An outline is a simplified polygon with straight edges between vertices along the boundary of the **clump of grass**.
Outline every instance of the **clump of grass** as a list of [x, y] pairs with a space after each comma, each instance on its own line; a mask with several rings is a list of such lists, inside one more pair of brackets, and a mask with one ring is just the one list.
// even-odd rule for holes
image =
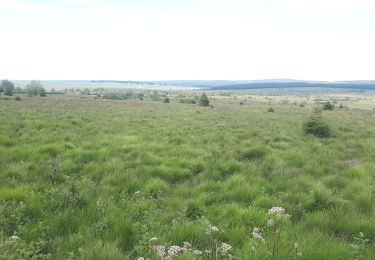
[[268, 154], [269, 150], [263, 147], [255, 147], [257, 148], [253, 148], [245, 150], [240, 153], [240, 159], [245, 160], [252, 160], [261, 159], [265, 157]]
[[191, 219], [189, 220], [194, 220], [199, 218], [202, 217], [203, 213], [203, 211], [200, 206], [196, 203], [192, 202], [189, 202], [186, 208], [185, 213], [186, 218]]
[[322, 118], [322, 113], [320, 109], [316, 108], [313, 113], [310, 117], [308, 121], [303, 124], [303, 130], [305, 134], [311, 134], [318, 137], [325, 138], [323, 137], [328, 137], [331, 135], [331, 131], [330, 127], [326, 121]]
[[[99, 241], [91, 245], [80, 250], [79, 254], [77, 255], [79, 256], [84, 259], [88, 259], [97, 260], [106, 259], [121, 260], [126, 258], [125, 256], [117, 246], [111, 243]], [[70, 257], [72, 259], [76, 259], [76, 257], [78, 256], [71, 252]]]
[[149, 183], [145, 186], [145, 190], [146, 194], [153, 198], [158, 198], [166, 194], [169, 189], [168, 184], [164, 181], [158, 178], [154, 178], [149, 181]]

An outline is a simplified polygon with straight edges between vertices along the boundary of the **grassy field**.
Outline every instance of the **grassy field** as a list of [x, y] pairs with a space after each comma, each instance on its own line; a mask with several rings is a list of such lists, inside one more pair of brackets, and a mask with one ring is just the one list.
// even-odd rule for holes
[[[172, 95], [170, 104], [149, 100], [109, 100], [51, 95], [45, 98], [36, 97], [32, 98], [22, 97], [21, 101], [0, 99], [0, 259], [139, 259], [162, 259], [156, 254], [179, 255], [173, 259], [344, 259], [375, 259], [375, 109], [375, 101], [368, 97], [352, 98], [344, 102], [344, 108], [323, 112], [323, 116], [331, 126], [333, 133], [331, 137], [322, 139], [303, 133], [302, 126], [313, 110], [315, 98], [259, 96], [209, 96], [214, 107], [201, 107], [197, 105], [179, 103]], [[286, 213], [272, 214], [279, 209], [268, 211], [273, 207], [283, 207]], [[271, 104], [275, 113], [267, 112]], [[303, 107], [298, 104], [307, 101]]]

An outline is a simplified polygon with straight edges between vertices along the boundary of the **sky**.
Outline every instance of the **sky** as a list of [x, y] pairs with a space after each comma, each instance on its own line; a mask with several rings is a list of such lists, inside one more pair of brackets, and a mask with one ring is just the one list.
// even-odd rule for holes
[[15, 80], [110, 80], [221, 80], [282, 79], [326, 80], [375, 80], [375, 0], [369, 0], [159, 0], [0, 0], [0, 78]]

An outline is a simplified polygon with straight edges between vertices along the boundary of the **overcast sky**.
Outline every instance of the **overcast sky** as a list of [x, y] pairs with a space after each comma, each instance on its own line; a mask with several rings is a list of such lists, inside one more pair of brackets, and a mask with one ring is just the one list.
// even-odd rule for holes
[[17, 79], [105, 79], [128, 80], [201, 79], [257, 79], [288, 78], [312, 80], [338, 80], [375, 79], [375, 0], [168, 0], [54, 0], [0, 0], [0, 78]]

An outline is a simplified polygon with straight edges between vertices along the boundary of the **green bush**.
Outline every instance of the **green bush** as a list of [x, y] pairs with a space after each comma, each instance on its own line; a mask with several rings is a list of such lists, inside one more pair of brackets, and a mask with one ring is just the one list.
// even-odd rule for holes
[[335, 106], [328, 101], [324, 103], [323, 106], [323, 110], [333, 110]]
[[275, 112], [273, 108], [271, 106], [268, 110], [268, 112]]
[[170, 99], [167, 97], [165, 97], [163, 101], [163, 103], [170, 103]]
[[209, 102], [210, 103], [208, 98], [206, 94], [204, 93], [199, 97], [199, 101], [198, 102], [200, 106], [209, 106]]
[[13, 99], [16, 101], [21, 101], [21, 97], [17, 96]]
[[332, 134], [331, 133], [330, 127], [326, 121], [322, 118], [320, 109], [315, 109], [309, 120], [303, 124], [303, 130], [305, 134], [311, 134], [315, 136], [323, 138], [324, 137], [328, 137]]

